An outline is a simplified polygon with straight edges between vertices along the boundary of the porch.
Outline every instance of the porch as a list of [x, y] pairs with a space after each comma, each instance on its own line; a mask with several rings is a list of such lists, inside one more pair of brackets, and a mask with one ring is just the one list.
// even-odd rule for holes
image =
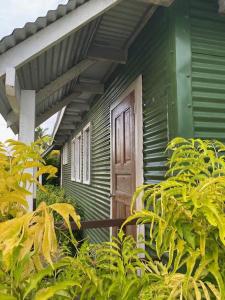
[[[155, 12], [159, 5], [169, 6], [173, 1], [167, 0], [130, 1], [110, 0], [105, 1], [95, 0], [83, 1], [69, 1], [67, 5], [60, 5], [57, 10], [48, 12], [47, 16], [39, 18], [33, 23], [28, 23], [21, 29], [15, 29], [12, 35], [4, 38], [0, 44], [0, 102], [1, 113], [14, 133], [19, 133], [19, 140], [28, 143], [34, 141], [34, 132], [35, 128], [59, 111], [58, 120], [59, 127], [55, 128], [54, 143], [54, 148], [61, 148], [71, 134], [79, 125], [86, 114], [97, 100], [105, 91], [105, 84], [118, 65], [126, 63], [129, 48], [145, 25]], [[30, 199], [30, 207], [32, 210], [32, 199]]]

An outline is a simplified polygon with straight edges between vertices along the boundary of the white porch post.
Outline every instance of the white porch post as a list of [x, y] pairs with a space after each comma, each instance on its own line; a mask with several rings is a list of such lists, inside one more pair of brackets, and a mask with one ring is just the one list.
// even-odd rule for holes
[[[21, 90], [20, 107], [19, 129], [19, 140], [27, 144], [34, 142], [35, 134], [35, 91], [33, 90]], [[29, 206], [29, 210], [32, 211], [33, 209], [33, 201], [34, 195], [36, 188], [33, 186], [31, 186], [30, 191], [33, 194], [27, 197], [27, 198]], [[30, 169], [29, 172], [34, 175], [34, 169]]]

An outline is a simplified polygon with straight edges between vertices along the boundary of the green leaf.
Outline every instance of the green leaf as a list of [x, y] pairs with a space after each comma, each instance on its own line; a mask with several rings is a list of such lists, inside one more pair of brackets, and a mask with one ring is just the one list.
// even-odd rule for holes
[[77, 286], [81, 287], [79, 284], [73, 281], [61, 281], [63, 282], [58, 282], [54, 285], [50, 287], [42, 289], [36, 293], [34, 300], [47, 300], [51, 298], [59, 292], [65, 290], [66, 290], [72, 287]]
[[7, 295], [5, 294], [0, 292], [0, 299], [3, 300], [17, 300], [17, 298], [11, 295]]

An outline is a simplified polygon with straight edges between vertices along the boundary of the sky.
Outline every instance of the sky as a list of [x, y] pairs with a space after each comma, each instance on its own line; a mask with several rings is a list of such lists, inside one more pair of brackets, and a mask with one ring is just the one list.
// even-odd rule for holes
[[[45, 16], [49, 9], [56, 9], [59, 4], [66, 4], [69, 0], [1, 0], [0, 11], [0, 39], [7, 35], [11, 34], [15, 27], [16, 28], [23, 27], [26, 22], [30, 22], [35, 21], [37, 17]], [[12, 132], [11, 129], [7, 128], [6, 123], [0, 114], [0, 141], [4, 141], [9, 138], [16, 138]], [[51, 134], [55, 121], [56, 116], [53, 116], [52, 118], [45, 122], [42, 126], [49, 129], [49, 133]]]

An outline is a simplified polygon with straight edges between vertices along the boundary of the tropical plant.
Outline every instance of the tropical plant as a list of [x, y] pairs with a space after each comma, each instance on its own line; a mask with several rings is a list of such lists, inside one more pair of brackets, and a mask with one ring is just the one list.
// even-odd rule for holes
[[[84, 213], [82, 209], [76, 202], [76, 201], [73, 197], [66, 195], [65, 190], [57, 186], [47, 184], [43, 187], [46, 190], [38, 189], [36, 199], [37, 207], [44, 201], [47, 205], [51, 205], [57, 203], [66, 203], [72, 205], [75, 209], [78, 215], [80, 216], [81, 220], [84, 218]], [[65, 250], [71, 254], [75, 254], [77, 250], [77, 243], [74, 244], [74, 240], [71, 240], [71, 235], [69, 230], [62, 229], [60, 225], [63, 221], [63, 218], [59, 215], [55, 215], [56, 227], [55, 225], [57, 239], [60, 245]], [[76, 240], [81, 244], [84, 238], [82, 230], [77, 230], [73, 232], [73, 234]]]
[[[145, 251], [136, 247], [136, 243], [131, 236], [124, 237], [126, 236], [121, 231], [117, 238], [113, 238], [112, 242], [106, 242], [99, 244], [92, 244], [84, 243], [78, 253], [77, 257], [69, 258], [70, 264], [64, 267], [58, 278], [58, 282], [67, 281], [77, 282], [76, 287], [70, 288], [67, 291], [67, 295], [69, 299], [91, 300], [105, 300], [109, 299], [114, 300], [125, 300], [138, 299], [138, 296], [142, 289], [148, 282], [148, 277], [144, 275], [146, 268], [138, 256]], [[140, 277], [141, 271], [142, 273], [142, 277]]]
[[[0, 243], [0, 300], [42, 300], [49, 299], [60, 300], [64, 299], [109, 300], [224, 300], [225, 296], [224, 284], [225, 280], [225, 213], [224, 209], [225, 195], [225, 146], [217, 141], [207, 141], [177, 138], [168, 145], [169, 154], [168, 169], [164, 182], [152, 185], [145, 185], [139, 188], [134, 195], [131, 208], [131, 215], [126, 221], [120, 231], [117, 238], [113, 237], [111, 242], [96, 244], [84, 243], [74, 256], [66, 257], [60, 248], [54, 248], [57, 242], [53, 228], [55, 211], [62, 215], [69, 228], [70, 216], [79, 226], [79, 220], [69, 204], [62, 208], [54, 196], [50, 196], [49, 206], [42, 202], [38, 207], [37, 211], [32, 213], [25, 213], [26, 208], [20, 209], [18, 215], [6, 209], [7, 214], [2, 216]], [[126, 224], [133, 220], [137, 220], [137, 224], [149, 224], [146, 241], [146, 250], [141, 249], [131, 236], [125, 236], [122, 230]], [[142, 196], [145, 209], [140, 211], [135, 210], [136, 198]], [[63, 191], [58, 190], [59, 199], [63, 198]], [[24, 205], [16, 202], [16, 208]]]
[[55, 177], [48, 178], [47, 174], [43, 174], [42, 179], [42, 184], [45, 185], [52, 185], [59, 186], [60, 184], [60, 171], [61, 167], [60, 162], [60, 151], [58, 150], [52, 150], [49, 154], [45, 156], [45, 161], [47, 165], [49, 165], [53, 166], [57, 168], [57, 172]]
[[[46, 173], [53, 177], [57, 169], [51, 166], [46, 166], [44, 161], [41, 156], [40, 151], [42, 141], [39, 140], [29, 146], [21, 142], [8, 140], [5, 145], [1, 143], [0, 146], [0, 245], [0, 278], [4, 278], [7, 273], [10, 274], [9, 285], [1, 283], [1, 299], [10, 299], [8, 295], [15, 296], [13, 290], [18, 284], [14, 285], [15, 281], [20, 282], [21, 278], [27, 278], [36, 272], [42, 270], [49, 265], [53, 268], [53, 264], [61, 255], [56, 238], [54, 222], [54, 213], [61, 215], [71, 234], [71, 239], [74, 239], [70, 225], [70, 220], [73, 219], [77, 226], [80, 227], [80, 217], [77, 215], [73, 206], [66, 203], [55, 203], [48, 206], [43, 201], [34, 212], [29, 212], [26, 196], [30, 194], [29, 189], [32, 184], [37, 184], [41, 190], [43, 188], [38, 181], [39, 176]], [[37, 171], [33, 173], [29, 170], [36, 167]]]
[[48, 133], [48, 128], [44, 128], [40, 126], [35, 129], [35, 139], [36, 141], [41, 140], [42, 142], [40, 146], [40, 150], [39, 151], [43, 152], [48, 149], [48, 148], [52, 143], [53, 139], [52, 139], [51, 135], [48, 134], [47, 131]]
[[[225, 212], [224, 208], [225, 202], [225, 146], [217, 141], [203, 141], [199, 139], [190, 139], [176, 138], [167, 146], [171, 154], [168, 163], [167, 179], [159, 184], [140, 187], [134, 195], [132, 207], [132, 216], [127, 219], [126, 223], [134, 219], [138, 219], [138, 224], [145, 223], [151, 223], [149, 232], [150, 238], [148, 245], [160, 263], [156, 262], [154, 267], [159, 277], [154, 289], [150, 286], [145, 289], [144, 299], [212, 299], [225, 299], [224, 276], [224, 271], [221, 267], [225, 266]], [[135, 210], [134, 204], [140, 193], [144, 193], [143, 198], [145, 209], [139, 212]]]

